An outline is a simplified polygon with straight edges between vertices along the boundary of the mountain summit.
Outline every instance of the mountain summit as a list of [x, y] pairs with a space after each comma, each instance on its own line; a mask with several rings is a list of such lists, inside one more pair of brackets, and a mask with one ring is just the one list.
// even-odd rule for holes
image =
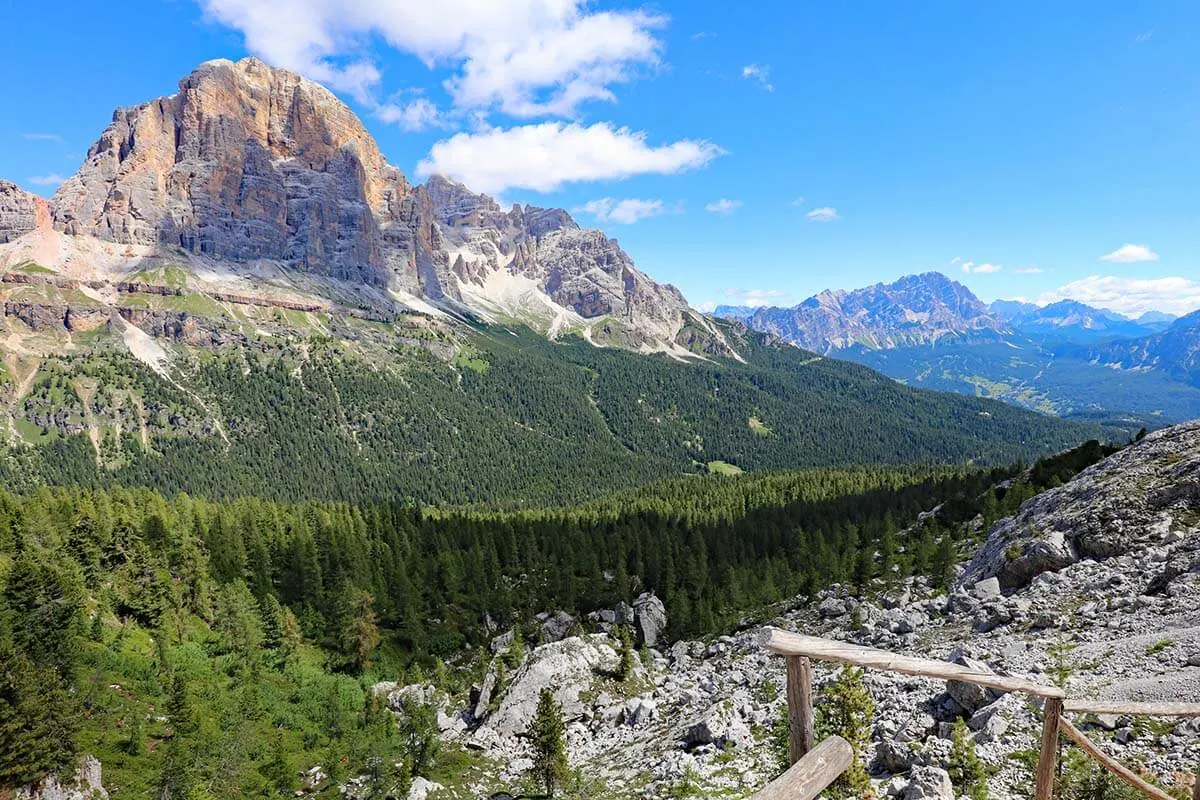
[[872, 349], [928, 344], [950, 337], [980, 335], [993, 337], [1005, 328], [1003, 324], [989, 314], [987, 307], [963, 285], [936, 271], [925, 274], [906, 276], [891, 284], [879, 284], [852, 291], [824, 291], [791, 308], [761, 307], [746, 320], [751, 328], [771, 332], [813, 351], [827, 353], [857, 346]]
[[[0, 251], [0, 267], [30, 260], [60, 271], [83, 246], [106, 256], [88, 259], [92, 272], [127, 273], [156, 258], [247, 274], [276, 269], [307, 290], [380, 309], [410, 308], [524, 321], [552, 334], [569, 328], [597, 341], [641, 349], [682, 350], [680, 343], [724, 351], [723, 339], [714, 325], [690, 308], [678, 290], [644, 276], [618, 244], [598, 231], [581, 229], [565, 211], [516, 205], [506, 211], [490, 198], [439, 176], [415, 187], [390, 163], [355, 114], [322, 85], [249, 58], [206, 62], [181, 81], [178, 93], [114, 113], [112, 122], [88, 152], [84, 165], [53, 195], [38, 229], [37, 200], [11, 186], [0, 187], [0, 242], [40, 236], [40, 243], [10, 243], [8, 254]], [[72, 239], [47, 243], [56, 232]]]

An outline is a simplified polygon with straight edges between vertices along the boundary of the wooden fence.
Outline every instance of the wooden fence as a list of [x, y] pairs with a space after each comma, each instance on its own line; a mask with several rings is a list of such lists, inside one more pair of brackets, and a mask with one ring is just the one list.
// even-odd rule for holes
[[[1040, 755], [1036, 771], [1035, 800], [1050, 800], [1053, 792], [1060, 735], [1064, 735], [1107, 770], [1132, 787], [1156, 800], [1175, 799], [1114, 760], [1066, 718], [1065, 714], [1104, 714], [1182, 717], [1200, 717], [1200, 704], [1173, 703], [1167, 704], [1067, 699], [1062, 689], [1016, 677], [1002, 676], [947, 662], [917, 658], [831, 640], [766, 628], [761, 636], [764, 647], [787, 658], [787, 697], [789, 713], [789, 756], [793, 767], [754, 796], [751, 800], [811, 800], [850, 766], [853, 755], [847, 742], [835, 736], [814, 747], [812, 680], [811, 659], [951, 681], [959, 681], [1008, 692], [1021, 692], [1043, 701], [1043, 726]], [[1193, 800], [1200, 800], [1200, 776], [1197, 777]]]

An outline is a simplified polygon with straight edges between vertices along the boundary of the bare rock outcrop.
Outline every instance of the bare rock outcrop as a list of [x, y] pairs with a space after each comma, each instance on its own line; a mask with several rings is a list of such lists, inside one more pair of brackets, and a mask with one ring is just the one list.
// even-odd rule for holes
[[101, 763], [92, 755], [85, 755], [80, 761], [75, 773], [73, 781], [65, 782], [54, 776], [47, 777], [39, 784], [18, 789], [14, 796], [16, 800], [107, 800], [109, 795], [102, 785]]
[[11, 182], [0, 180], [0, 244], [7, 243], [36, 228], [42, 220], [48, 219], [48, 208], [45, 200], [23, 190]]
[[1108, 559], [1171, 537], [1183, 536], [1200, 528], [1200, 421], [1158, 431], [1081, 473], [1069, 483], [1046, 492], [1026, 502], [1016, 516], [998, 522], [960, 580], [966, 587], [995, 576], [1004, 589], [1022, 588], [1042, 572], [1055, 571], [1083, 559]]

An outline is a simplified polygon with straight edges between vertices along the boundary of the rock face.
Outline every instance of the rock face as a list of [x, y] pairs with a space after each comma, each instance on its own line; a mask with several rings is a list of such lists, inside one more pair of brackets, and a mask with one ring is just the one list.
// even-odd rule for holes
[[637, 643], [652, 647], [658, 646], [663, 640], [665, 636], [667, 621], [666, 610], [664, 605], [658, 597], [648, 592], [639, 596], [633, 603], [634, 623]]
[[101, 764], [94, 756], [86, 755], [81, 759], [72, 782], [63, 784], [58, 778], [51, 776], [42, 781], [39, 785], [18, 789], [14, 796], [16, 800], [107, 800], [109, 795], [102, 785]]
[[512, 682], [495, 712], [487, 718], [486, 728], [502, 737], [524, 735], [534, 717], [541, 689], [551, 688], [568, 721], [582, 715], [585, 706], [580, 696], [597, 680], [597, 674], [615, 669], [618, 657], [607, 637], [599, 635], [582, 638], [573, 638], [541, 646], [531, 653], [529, 659], [513, 676]]
[[960, 583], [969, 587], [986, 578], [996, 577], [1003, 588], [1023, 587], [1043, 572], [1058, 570], [1082, 559], [1105, 559], [1200, 530], [1200, 421], [1159, 431], [1086, 470], [1069, 483], [1039, 495], [1024, 504], [1016, 516], [998, 522], [964, 573]]
[[48, 219], [48, 207], [45, 201], [21, 189], [17, 186], [7, 181], [0, 180], [0, 244], [7, 243], [36, 228], [42, 219]]
[[[616, 328], [599, 332], [607, 340], [636, 348], [693, 347], [697, 329], [708, 339], [700, 347], [724, 340], [710, 321], [692, 311], [676, 288], [656, 283], [637, 270], [627, 253], [599, 231], [581, 229], [564, 210], [516, 206], [506, 212], [492, 199], [439, 176], [416, 188], [384, 159], [375, 141], [351, 110], [326, 89], [295, 74], [252, 59], [207, 61], [181, 81], [177, 94], [117, 112], [78, 172], [60, 187], [50, 204], [54, 227], [67, 234], [223, 262], [271, 262], [383, 296], [389, 290], [395, 299], [418, 298], [485, 316], [532, 322], [552, 333], [603, 318], [617, 321]], [[0, 186], [0, 243], [31, 228], [27, 197]]]

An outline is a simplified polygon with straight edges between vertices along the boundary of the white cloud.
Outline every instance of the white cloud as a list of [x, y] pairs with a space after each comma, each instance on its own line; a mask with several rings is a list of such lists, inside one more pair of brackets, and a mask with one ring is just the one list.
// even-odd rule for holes
[[606, 197], [593, 200], [573, 210], [588, 213], [603, 221], [621, 224], [632, 224], [640, 220], [665, 213], [668, 209], [662, 200], [633, 198], [619, 199]]
[[1123, 314], [1135, 316], [1154, 310], [1180, 315], [1187, 314], [1200, 309], [1200, 282], [1182, 277], [1167, 277], [1147, 279], [1131, 279], [1123, 277], [1094, 275], [1067, 284], [1040, 296], [1036, 302], [1043, 305], [1065, 299], [1072, 299], [1100, 308], [1107, 308]]
[[441, 114], [437, 106], [426, 98], [420, 97], [405, 104], [386, 103], [375, 109], [375, 116], [385, 123], [395, 123], [405, 130], [412, 131], [420, 131], [432, 127], [436, 127], [442, 124]]
[[711, 213], [726, 214], [731, 214], [743, 205], [742, 201], [725, 198], [705, 204], [705, 210]]
[[777, 304], [784, 298], [788, 296], [785, 292], [775, 289], [746, 289], [726, 288], [724, 292], [725, 297], [736, 304], [751, 307], [759, 307], [768, 305]]
[[28, 133], [23, 133], [22, 137], [27, 140], [36, 141], [62, 142], [63, 138], [59, 134], [43, 132], [30, 132]]
[[1013, 271], [1017, 274], [1041, 274], [1045, 271], [1041, 268], [1037, 267], [1026, 267], [1022, 268], [1018, 268]]
[[443, 0], [435, 3], [404, 0], [291, 0], [282, 14], [277, 0], [198, 0], [209, 17], [244, 34], [247, 49], [274, 64], [301, 72], [370, 104], [382, 76], [370, 57], [360, 55], [374, 38], [422, 60], [428, 68], [450, 68], [454, 74], [443, 84], [459, 109], [496, 108], [514, 116], [571, 115], [587, 100], [614, 100], [611, 86], [630, 80], [636, 68], [658, 66], [663, 44], [656, 34], [667, 18], [641, 10], [594, 11], [585, 0]]
[[805, 198], [802, 196], [795, 198], [790, 204], [795, 207], [802, 207], [805, 202]]
[[809, 211], [806, 216], [810, 221], [819, 222], [831, 222], [840, 219], [837, 209], [830, 207], [820, 207]]
[[424, 177], [434, 174], [442, 174], [461, 181], [476, 191], [495, 193], [511, 188], [520, 188], [543, 192], [553, 191], [570, 182], [622, 179], [641, 174], [670, 174], [701, 167], [725, 151], [709, 141], [685, 139], [661, 146], [648, 146], [645, 133], [600, 122], [590, 126], [547, 122], [505, 129], [495, 128], [476, 133], [460, 133], [434, 144], [428, 156], [417, 165], [417, 174]]
[[45, 175], [33, 176], [28, 179], [30, 183], [39, 186], [57, 186], [63, 183], [65, 180], [64, 176], [56, 173], [50, 173]]
[[964, 273], [973, 274], [992, 274], [997, 273], [1003, 270], [1003, 266], [992, 263], [976, 263], [968, 260], [961, 263], [961, 269]]
[[711, 313], [716, 310], [717, 304], [713, 301], [706, 301], [699, 304], [696, 308], [703, 313]]
[[756, 64], [750, 64], [743, 67], [741, 75], [743, 79], [752, 79], [757, 81], [761, 85], [763, 89], [769, 92], [774, 92], [774, 87], [769, 79], [770, 73], [770, 67]]
[[1101, 257], [1101, 260], [1118, 263], [1132, 263], [1158, 260], [1159, 256], [1147, 246], [1128, 243]]
[[1149, 41], [1153, 37], [1154, 29], [1150, 29], [1138, 35], [1134, 39], [1134, 44], [1137, 45], [1143, 44]]

